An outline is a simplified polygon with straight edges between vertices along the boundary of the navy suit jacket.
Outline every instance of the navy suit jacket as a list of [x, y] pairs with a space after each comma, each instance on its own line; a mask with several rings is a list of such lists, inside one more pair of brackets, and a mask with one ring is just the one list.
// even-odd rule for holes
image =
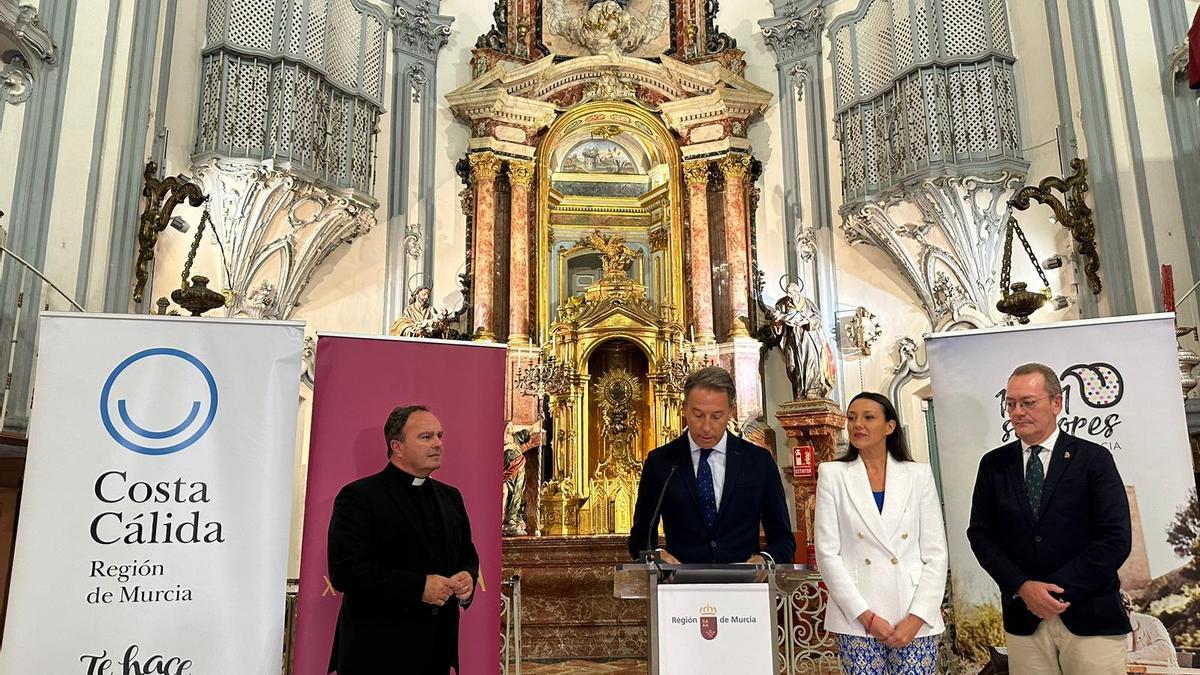
[[[656, 504], [673, 466], [677, 467], [666, 488], [661, 511], [667, 550], [683, 563], [739, 563], [764, 550], [779, 564], [792, 563], [796, 547], [778, 465], [768, 451], [730, 433], [727, 437], [725, 477], [716, 522], [711, 530], [704, 524], [697, 481], [686, 434], [652, 451], [645, 460], [629, 540], [629, 552], [636, 560], [652, 533], [652, 548], [657, 545], [657, 525], [650, 522]], [[760, 521], [767, 539], [765, 550], [759, 546]]]
[[1131, 552], [1130, 510], [1125, 488], [1110, 452], [1098, 444], [1060, 432], [1051, 456], [1040, 509], [1036, 518], [1029, 503], [1025, 486], [1023, 452], [1018, 440], [989, 452], [980, 460], [967, 535], [977, 560], [1000, 587], [1005, 631], [1018, 635], [1033, 635], [1040, 621], [1015, 593], [1026, 580], [1054, 583], [1064, 589], [1063, 599], [1071, 604], [1060, 616], [1066, 627], [1076, 635], [1123, 635], [1131, 629], [1119, 596], [1118, 570]]

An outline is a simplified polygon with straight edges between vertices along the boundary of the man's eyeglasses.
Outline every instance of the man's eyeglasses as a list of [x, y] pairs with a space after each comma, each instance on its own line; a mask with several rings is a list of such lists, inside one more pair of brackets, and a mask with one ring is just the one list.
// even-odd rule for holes
[[1048, 396], [1037, 398], [1027, 398], [1019, 400], [1007, 399], [1004, 400], [1004, 407], [1006, 411], [1011, 412], [1018, 409], [1031, 410], [1037, 406], [1039, 402], [1051, 398]]

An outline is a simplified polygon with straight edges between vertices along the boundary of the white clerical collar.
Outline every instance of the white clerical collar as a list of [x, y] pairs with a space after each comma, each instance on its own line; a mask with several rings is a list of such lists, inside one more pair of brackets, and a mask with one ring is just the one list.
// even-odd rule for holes
[[426, 478], [413, 477], [413, 486], [421, 486], [426, 480]]

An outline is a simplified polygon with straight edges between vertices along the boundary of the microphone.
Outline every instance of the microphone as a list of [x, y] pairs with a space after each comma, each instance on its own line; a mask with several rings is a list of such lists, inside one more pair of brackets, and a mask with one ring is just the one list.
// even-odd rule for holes
[[645, 550], [642, 551], [641, 560], [644, 562], [658, 562], [657, 552], [653, 548], [653, 543], [654, 537], [657, 531], [658, 521], [665, 496], [670, 483], [671, 479], [679, 467], [678, 463], [671, 465], [670, 471], [661, 490], [649, 524]]

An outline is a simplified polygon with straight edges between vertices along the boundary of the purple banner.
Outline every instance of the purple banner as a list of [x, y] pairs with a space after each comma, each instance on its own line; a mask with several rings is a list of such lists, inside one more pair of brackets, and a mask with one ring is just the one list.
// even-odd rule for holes
[[[303, 535], [294, 662], [296, 675], [325, 675], [341, 597], [328, 583], [326, 540], [333, 501], [340, 489], [352, 480], [381, 471], [387, 460], [382, 427], [390, 410], [399, 405], [424, 404], [439, 418], [444, 430], [443, 464], [433, 477], [459, 489], [464, 497], [480, 562], [480, 580], [472, 606], [463, 613], [460, 634], [460, 671], [471, 675], [499, 673], [502, 465], [504, 422], [505, 348], [469, 343], [375, 337], [320, 336], [318, 344]], [[397, 654], [398, 668], [404, 655]]]

